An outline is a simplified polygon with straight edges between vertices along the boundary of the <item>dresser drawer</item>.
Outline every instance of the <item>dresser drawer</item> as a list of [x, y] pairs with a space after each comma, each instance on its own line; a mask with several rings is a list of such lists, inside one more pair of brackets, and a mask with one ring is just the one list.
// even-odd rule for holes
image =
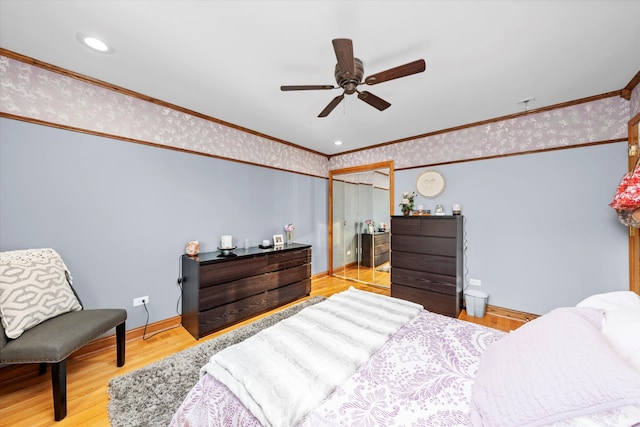
[[205, 311], [211, 308], [227, 304], [258, 294], [268, 291], [268, 284], [265, 280], [265, 275], [252, 276], [225, 283], [210, 286], [200, 289], [199, 304], [198, 311]]
[[376, 239], [374, 249], [375, 253], [380, 253], [389, 252], [390, 246], [388, 241], [380, 242]]
[[297, 266], [283, 270], [280, 270], [263, 275], [269, 291], [287, 285], [307, 279], [311, 276], [311, 264], [306, 264]]
[[393, 285], [398, 284], [424, 290], [428, 290], [450, 295], [454, 295], [457, 293], [455, 276], [446, 276], [434, 274], [426, 272], [411, 270], [400, 268], [394, 265], [391, 270], [391, 282]]
[[300, 281], [268, 292], [268, 305], [270, 309], [290, 302], [300, 298], [301, 297], [309, 294], [311, 290], [311, 279], [305, 279]]
[[268, 309], [267, 293], [265, 292], [235, 302], [198, 313], [199, 327], [199, 336], [205, 335], [214, 331], [228, 326], [265, 311]]
[[393, 217], [391, 220], [391, 231], [393, 235], [397, 235], [401, 234], [406, 235], [421, 235], [421, 223], [422, 221], [416, 218], [411, 218]]
[[456, 237], [458, 230], [458, 223], [445, 218], [439, 218], [435, 217], [425, 221], [421, 221], [420, 233], [422, 236], [443, 237]]
[[456, 237], [458, 234], [458, 229], [459, 225], [458, 221], [452, 221], [450, 217], [443, 217], [431, 216], [429, 217], [415, 217], [411, 218], [397, 217], [392, 217], [392, 233], [396, 235], [400, 234], [407, 235], [415, 235], [435, 237]]
[[311, 249], [303, 249], [301, 250], [289, 251], [272, 253], [267, 255], [268, 263], [267, 271], [279, 270], [299, 265], [311, 263]]
[[394, 250], [391, 255], [392, 259], [392, 265], [396, 267], [428, 272], [440, 275], [443, 275], [455, 277], [457, 274], [457, 259], [450, 257], [446, 257], [435, 255], [427, 255], [410, 252], [405, 252]]
[[389, 237], [389, 233], [378, 233], [380, 234], [375, 234], [375, 239], [376, 245], [379, 244], [389, 243], [390, 239]]
[[374, 266], [376, 266], [380, 265], [389, 261], [389, 252], [386, 252], [382, 253], [376, 253], [374, 257]]
[[452, 317], [457, 318], [460, 309], [455, 303], [457, 299], [452, 300], [451, 295], [442, 294], [437, 292], [427, 291], [405, 286], [392, 284], [391, 289], [391, 296], [420, 304], [428, 311]]
[[457, 253], [457, 243], [455, 238], [436, 237], [426, 238], [421, 236], [399, 235], [393, 234], [391, 238], [391, 251], [397, 251], [410, 252], [422, 254], [427, 254], [444, 256], [455, 257]]
[[231, 281], [251, 275], [259, 274], [268, 270], [268, 258], [265, 256], [254, 257], [239, 259], [229, 258], [228, 261], [201, 265], [199, 273], [200, 278], [199, 287], [206, 287], [211, 285], [223, 283]]

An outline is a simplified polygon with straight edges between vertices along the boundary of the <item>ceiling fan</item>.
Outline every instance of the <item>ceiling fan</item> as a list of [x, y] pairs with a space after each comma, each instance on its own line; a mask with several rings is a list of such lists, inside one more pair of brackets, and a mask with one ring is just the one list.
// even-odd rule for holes
[[407, 76], [425, 71], [425, 61], [421, 59], [371, 75], [362, 81], [364, 70], [362, 61], [354, 56], [353, 52], [352, 39], [334, 39], [332, 42], [337, 60], [335, 68], [335, 78], [338, 86], [328, 85], [286, 85], [280, 87], [281, 91], [318, 90], [325, 90], [343, 88], [343, 93], [332, 100], [317, 117], [326, 117], [343, 100], [345, 95], [350, 95], [357, 92], [360, 99], [382, 112], [392, 104], [367, 91], [358, 91], [357, 86], [363, 84], [372, 85]]

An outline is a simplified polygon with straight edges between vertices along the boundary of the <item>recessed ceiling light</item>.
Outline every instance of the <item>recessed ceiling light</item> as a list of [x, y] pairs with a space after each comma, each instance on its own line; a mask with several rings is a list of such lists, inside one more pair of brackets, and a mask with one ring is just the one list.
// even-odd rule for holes
[[84, 45], [96, 51], [103, 53], [111, 53], [115, 50], [103, 41], [96, 37], [79, 33], [76, 36], [79, 41]]
[[337, 140], [333, 143], [337, 146], [338, 146], [342, 145], [342, 141], [338, 140]]

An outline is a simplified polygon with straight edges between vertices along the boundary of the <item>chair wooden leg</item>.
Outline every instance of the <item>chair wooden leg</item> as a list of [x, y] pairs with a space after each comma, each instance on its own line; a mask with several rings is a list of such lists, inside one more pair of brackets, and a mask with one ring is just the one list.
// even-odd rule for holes
[[126, 337], [126, 333], [125, 322], [120, 323], [122, 324], [116, 326], [116, 334], [117, 356], [117, 366], [120, 367], [125, 364], [125, 357]]
[[52, 364], [52, 383], [54, 407], [55, 420], [59, 421], [66, 417], [67, 411], [66, 375], [66, 359]]

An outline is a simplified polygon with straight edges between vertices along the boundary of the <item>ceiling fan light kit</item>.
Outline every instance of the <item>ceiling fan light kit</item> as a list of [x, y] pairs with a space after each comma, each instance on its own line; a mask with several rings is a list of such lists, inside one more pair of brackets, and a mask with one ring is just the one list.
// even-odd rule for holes
[[318, 117], [327, 117], [343, 99], [345, 95], [357, 93], [358, 98], [380, 111], [384, 110], [391, 106], [390, 103], [367, 91], [359, 91], [356, 87], [363, 84], [372, 85], [415, 74], [425, 71], [427, 65], [423, 59], [418, 60], [374, 74], [363, 80], [364, 72], [363, 62], [358, 58], [354, 57], [352, 39], [334, 39], [332, 42], [337, 61], [334, 74], [338, 86], [326, 85], [284, 85], [280, 87], [281, 91], [319, 90], [338, 89], [343, 89], [343, 93], [332, 100], [321, 112]]

